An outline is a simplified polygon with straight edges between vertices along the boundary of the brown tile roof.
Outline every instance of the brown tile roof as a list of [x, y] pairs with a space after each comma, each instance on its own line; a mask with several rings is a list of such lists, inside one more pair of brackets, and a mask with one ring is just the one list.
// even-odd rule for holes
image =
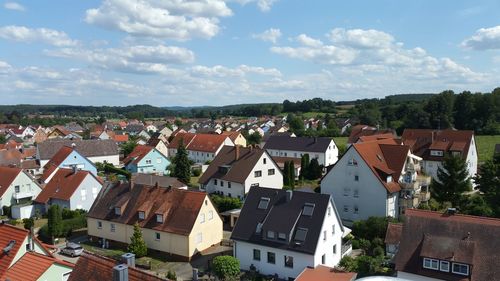
[[43, 181], [47, 180], [52, 174], [61, 164], [73, 151], [73, 148], [67, 146], [63, 146], [47, 163], [44, 167], [44, 171], [41, 177]]
[[[381, 140], [368, 142], [356, 143], [352, 145], [384, 186], [386, 187], [387, 191], [391, 193], [398, 192], [401, 188], [398, 182], [406, 160], [409, 150], [409, 146], [405, 145], [400, 145], [393, 139], [385, 139]], [[387, 176], [392, 175], [392, 181], [387, 183]]]
[[352, 281], [356, 279], [357, 273], [351, 272], [346, 272], [322, 265], [319, 265], [315, 268], [306, 267], [297, 277], [294, 281]]
[[390, 135], [395, 136], [395, 133], [391, 130], [390, 129], [378, 130], [377, 128], [366, 125], [360, 125], [362, 124], [354, 126], [353, 126], [347, 142], [351, 144], [358, 142], [358, 140], [362, 137], [382, 135], [381, 138], [386, 138]]
[[[238, 146], [224, 146], [211, 163], [207, 169], [199, 179], [199, 183], [205, 184], [211, 180], [209, 179], [215, 178], [228, 181], [240, 183], [244, 183], [248, 176], [263, 154], [266, 153], [264, 149], [249, 148], [245, 148]], [[220, 166], [230, 166], [229, 171], [224, 174], [219, 169]], [[239, 158], [236, 158], [237, 151], [239, 151]], [[272, 158], [268, 160], [273, 162]], [[268, 158], [271, 158], [269, 155]]]
[[444, 152], [455, 151], [460, 151], [465, 160], [474, 135], [474, 131], [462, 130], [455, 130], [449, 129], [438, 131], [440, 130], [422, 129], [405, 129], [402, 135], [402, 139], [403, 143], [410, 146], [414, 154], [426, 160], [438, 161], [442, 161], [444, 157], [434, 156], [430, 156], [430, 150], [443, 150]]
[[[412, 209], [406, 210], [401, 239], [398, 252], [395, 257], [396, 270], [447, 280], [496, 280], [500, 274], [500, 228], [500, 219], [462, 215], [458, 214], [452, 215], [444, 213]], [[451, 261], [461, 261], [472, 265], [470, 277], [426, 269], [422, 267], [422, 257], [426, 255]]]
[[135, 184], [144, 185], [148, 185], [153, 186], [158, 183], [159, 186], [164, 188], [171, 187], [177, 188], [186, 187], [186, 184], [182, 183], [178, 179], [174, 177], [164, 176], [160, 176], [151, 174], [147, 174], [137, 173], [132, 176]]
[[196, 134], [188, 133], [184, 133], [177, 133], [168, 146], [169, 149], [176, 149], [178, 148], [181, 141], [181, 139], [185, 148], [191, 141], [192, 141]]
[[114, 141], [117, 142], [127, 142], [129, 140], [129, 136], [125, 134], [123, 135], [115, 134], [114, 137]]
[[17, 241], [16, 242], [13, 247], [10, 251], [8, 255], [1, 251], [0, 254], [0, 279], [4, 281], [3, 275], [5, 274], [17, 253], [21, 247], [26, 247], [23, 243], [28, 235], [28, 231], [23, 229], [18, 228], [1, 222], [0, 227], [0, 248], [2, 249], [8, 245], [11, 240]]
[[141, 161], [144, 157], [154, 149], [154, 147], [147, 145], [137, 145], [134, 149], [123, 161], [125, 165], [127, 165], [132, 162], [136, 164]]
[[11, 267], [8, 270], [4, 276], [5, 280], [16, 281], [37, 281], [53, 264], [57, 264], [62, 265], [68, 267], [68, 269], [72, 269], [74, 265], [68, 262], [63, 261], [58, 259], [33, 252], [27, 252]]
[[272, 158], [281, 169], [285, 168], [284, 167], [285, 162], [293, 161], [295, 167], [300, 167], [301, 165], [301, 160], [300, 158], [286, 157], [271, 156]]
[[229, 137], [233, 142], [238, 138], [241, 133], [237, 131], [225, 131], [221, 133], [223, 134], [221, 135], [225, 135]]
[[[205, 192], [183, 190], [174, 188], [164, 188], [157, 186], [150, 186], [134, 184], [132, 188], [128, 182], [109, 187], [105, 190], [104, 195], [95, 202], [88, 214], [88, 217], [125, 224], [132, 225], [137, 222], [141, 227], [155, 230], [183, 235], [189, 235], [196, 220], [200, 209], [204, 201], [209, 199]], [[146, 220], [138, 220], [138, 208], [144, 205], [150, 205], [144, 203], [152, 201], [151, 207], [146, 214]], [[115, 206], [127, 201], [120, 216], [115, 215], [114, 209], [109, 206]], [[156, 223], [155, 213], [164, 214], [164, 223]]]
[[19, 166], [21, 162], [22, 159], [24, 158], [22, 154], [19, 150], [15, 149], [4, 149], [0, 150], [0, 166], [8, 166], [12, 165]]
[[[96, 255], [88, 252], [85, 252], [78, 260], [68, 281], [90, 281], [113, 280], [113, 267], [120, 263], [110, 258]], [[128, 275], [129, 281], [158, 281], [165, 280], [138, 269], [129, 267], [128, 270]]]
[[[63, 200], [69, 200], [73, 194], [87, 176], [95, 177], [92, 173], [88, 171], [78, 170], [74, 174], [72, 169], [67, 169], [61, 168], [56, 172], [52, 178], [46, 185], [42, 190], [34, 201], [40, 203], [47, 203], [51, 198]], [[99, 180], [96, 178], [98, 182]]]
[[0, 167], [0, 197], [4, 196], [3, 195], [7, 190], [7, 189], [22, 171], [22, 169], [20, 168], [4, 167]]
[[182, 133], [178, 133], [172, 140], [168, 146], [168, 148], [178, 148], [181, 138], [183, 141], [184, 146], [189, 150], [196, 151], [210, 152], [215, 153], [219, 147], [223, 145], [225, 140], [228, 136], [224, 135], [210, 134], [202, 134]]
[[403, 226], [401, 223], [389, 223], [388, 225], [384, 242], [387, 244], [398, 244], [400, 243]]

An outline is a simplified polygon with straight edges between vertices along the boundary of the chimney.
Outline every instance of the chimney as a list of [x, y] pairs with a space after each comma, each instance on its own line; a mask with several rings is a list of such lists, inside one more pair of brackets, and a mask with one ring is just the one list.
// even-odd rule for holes
[[135, 268], [135, 254], [131, 253], [126, 253], [121, 256], [122, 260], [122, 263], [128, 266], [128, 267]]
[[293, 191], [291, 190], [287, 190], [286, 193], [286, 202], [290, 202], [293, 196]]
[[77, 173], [77, 165], [73, 165], [71, 166], [72, 168], [72, 173], [73, 175]]
[[30, 247], [29, 251], [34, 251], [35, 247], [34, 242], [35, 238], [34, 234], [35, 234], [34, 230], [34, 226], [31, 226], [30, 229], [29, 235], [30, 239], [29, 243]]
[[193, 275], [192, 278], [193, 276], [192, 280], [194, 281], [198, 281], [198, 270], [197, 268], [193, 268], [193, 272], [192, 270]]
[[130, 190], [132, 190], [134, 188], [135, 182], [137, 175], [137, 173], [135, 173], [131, 175], [129, 182], [130, 186]]
[[240, 147], [241, 146], [237, 145], [235, 147], [235, 160], [239, 160], [240, 154]]
[[128, 266], [124, 264], [120, 264], [113, 267], [113, 281], [127, 281], [129, 280], [128, 275]]
[[71, 146], [73, 149], [77, 146], [76, 145], [75, 143], [72, 143]]

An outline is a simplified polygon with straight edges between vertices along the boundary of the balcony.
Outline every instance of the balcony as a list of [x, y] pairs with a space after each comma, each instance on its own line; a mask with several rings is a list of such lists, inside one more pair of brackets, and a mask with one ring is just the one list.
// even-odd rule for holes
[[18, 200], [26, 198], [32, 198], [34, 196], [32, 192], [18, 192], [13, 194], [13, 198], [16, 200]]
[[341, 247], [341, 256], [344, 257], [346, 255], [350, 254], [352, 250], [352, 241], [350, 240], [346, 241]]

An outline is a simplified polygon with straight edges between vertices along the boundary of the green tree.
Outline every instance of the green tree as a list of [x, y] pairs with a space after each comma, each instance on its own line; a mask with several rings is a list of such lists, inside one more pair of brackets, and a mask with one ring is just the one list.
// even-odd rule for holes
[[188, 158], [188, 154], [186, 149], [183, 143], [183, 140], [181, 139], [176, 155], [173, 162], [174, 164], [174, 176], [178, 178], [181, 181], [187, 184], [191, 183], [190, 182], [191, 176], [191, 166]]
[[460, 203], [462, 202], [463, 193], [471, 189], [471, 184], [466, 163], [461, 157], [448, 155], [443, 162], [443, 166], [438, 168], [437, 175], [437, 179], [433, 179], [431, 183], [431, 189], [432, 195], [437, 201], [442, 203], [447, 201], [451, 203], [453, 207], [460, 207]]
[[305, 128], [304, 125], [302, 118], [299, 117], [294, 114], [290, 113], [287, 117], [287, 121], [289, 125], [291, 131], [297, 134], [299, 134], [304, 131]]
[[303, 154], [301, 158], [301, 167], [300, 174], [299, 176], [301, 180], [308, 178], [309, 163], [309, 154]]
[[137, 145], [137, 143], [133, 141], [128, 141], [120, 145], [120, 147], [125, 157], [126, 157], [134, 150]]
[[289, 186], [290, 184], [290, 174], [289, 176], [290, 171], [289, 166], [289, 162], [287, 161], [284, 162], [283, 177], [283, 185], [285, 186]]
[[289, 171], [288, 173], [289, 179], [289, 184], [292, 190], [295, 188], [295, 176], [296, 178], [295, 172], [295, 168], [294, 163], [293, 161], [289, 161], [288, 167]]
[[128, 246], [127, 250], [132, 253], [136, 255], [137, 258], [139, 258], [147, 255], [147, 250], [148, 252], [147, 246], [144, 240], [141, 229], [138, 223], [134, 223], [134, 230], [133, 234], [131, 238], [131, 242]]
[[228, 281], [231, 280], [239, 280], [240, 268], [240, 261], [232, 256], [218, 256], [213, 259], [213, 270], [215, 274], [219, 279]]
[[210, 197], [211, 200], [218, 212], [221, 213], [229, 210], [238, 209], [242, 207], [242, 203], [240, 199], [235, 197], [230, 197], [222, 196], [214, 194], [211, 194]]
[[6, 143], [6, 139], [5, 135], [1, 134], [0, 135], [0, 144], [5, 144]]
[[317, 179], [319, 179], [322, 175], [322, 170], [321, 166], [320, 166], [317, 158], [313, 158], [308, 166], [308, 173], [307, 171], [308, 179], [312, 180]]
[[[484, 216], [489, 217], [493, 216], [494, 213], [492, 209], [484, 199], [482, 195], [476, 194], [474, 194], [463, 199], [464, 202], [461, 203], [461, 213], [477, 216]], [[491, 207], [497, 207], [495, 206], [497, 205], [493, 206]]]
[[63, 226], [62, 223], [62, 212], [59, 206], [54, 204], [49, 207], [48, 212], [48, 234], [51, 238], [53, 243], [54, 242], [54, 238], [59, 237], [62, 235]]
[[484, 195], [484, 199], [493, 210], [496, 216], [500, 216], [500, 158], [497, 154], [493, 159], [488, 160], [482, 165], [480, 170], [476, 176], [474, 180], [477, 185], [477, 187]]
[[341, 268], [348, 272], [357, 272], [357, 265], [356, 260], [352, 257], [348, 255], [346, 255], [340, 260], [339, 265]]
[[34, 225], [34, 219], [32, 218], [27, 218], [23, 219], [24, 228], [27, 230], [30, 230]]
[[247, 144], [250, 145], [258, 145], [260, 144], [262, 140], [262, 136], [257, 132], [251, 133], [253, 134], [248, 135], [247, 140]]
[[169, 280], [176, 281], [177, 279], [177, 277], [175, 271], [173, 271], [169, 270], [167, 273], [166, 279], [167, 278]]

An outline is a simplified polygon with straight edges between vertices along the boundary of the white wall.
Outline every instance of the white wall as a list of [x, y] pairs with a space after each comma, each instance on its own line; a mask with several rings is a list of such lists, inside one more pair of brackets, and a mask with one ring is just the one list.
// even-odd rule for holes
[[[353, 221], [364, 220], [371, 216], [379, 216], [383, 217], [388, 216], [387, 195], [387, 190], [357, 152], [352, 145], [339, 161], [321, 181], [321, 192], [324, 194], [329, 194], [333, 197], [335, 204], [344, 223], [350, 225]], [[348, 166], [348, 160], [354, 158], [358, 164], [357, 166]], [[358, 197], [354, 197], [356, 189], [358, 192]], [[356, 214], [354, 210], [357, 205], [358, 213]], [[359, 181], [355, 181], [356, 174], [359, 178]], [[344, 206], [347, 206], [347, 212], [344, 211]]]
[[267, 149], [268, 153], [272, 156], [284, 157], [299, 158], [299, 159], [305, 154], [309, 154], [309, 159], [317, 158], [320, 165], [328, 166], [333, 164], [337, 162], [338, 158], [338, 149], [334, 141], [332, 140], [329, 146], [325, 152], [317, 153], [319, 152], [295, 151], [289, 150], [271, 149]]
[[[283, 185], [283, 176], [279, 167], [277, 166], [268, 153], [264, 152], [257, 162], [253, 168], [245, 181], [245, 192], [247, 194], [252, 184], [257, 184], [262, 187], [267, 187], [271, 188], [282, 189]], [[268, 169], [275, 169], [275, 175], [268, 175]], [[255, 171], [262, 171], [262, 177], [255, 177]], [[266, 164], [264, 164], [264, 159], [266, 159]]]
[[217, 183], [216, 185], [213, 178], [212, 178], [205, 187], [206, 193], [222, 192], [224, 196], [229, 196], [230, 193], [232, 198], [233, 197], [244, 198], [245, 194], [245, 188], [243, 184], [234, 182], [231, 182], [231, 188], [228, 187], [228, 181], [222, 181], [223, 182], [223, 186], [221, 186], [221, 179], [217, 179]]
[[90, 210], [90, 209], [102, 187], [101, 183], [95, 179], [92, 175], [88, 174], [77, 189], [73, 194], [70, 199], [70, 209], [72, 210], [79, 209]]
[[[341, 222], [337, 220], [334, 207], [331, 202], [327, 205], [330, 209], [329, 213], [328, 210], [324, 219], [322, 228], [314, 257], [314, 266], [322, 264], [322, 256], [325, 255], [325, 261], [324, 265], [332, 267], [336, 266], [340, 261], [341, 257], [342, 243], [342, 236], [343, 234], [340, 226]], [[333, 251], [334, 245], [336, 245], [336, 251], [334, 254]], [[324, 238], [324, 234], [326, 231], [326, 241]]]
[[477, 150], [476, 145], [475, 138], [473, 137], [470, 145], [466, 160], [469, 173], [469, 176], [472, 178], [476, 175], [477, 171], [478, 161]]
[[119, 156], [118, 154], [116, 155], [104, 156], [88, 157], [88, 159], [94, 163], [104, 163], [106, 160], [106, 162], [115, 166], [119, 166], [120, 164], [119, 160]]
[[33, 194], [32, 199], [36, 198], [41, 191], [41, 188], [34, 181], [34, 180], [23, 172], [20, 172], [18, 176], [14, 180], [11, 185], [10, 185], [2, 196], [0, 202], [0, 210], [4, 206], [9, 206], [14, 205], [17, 203], [13, 196], [15, 192], [15, 186], [20, 186], [20, 193], [29, 193]]

